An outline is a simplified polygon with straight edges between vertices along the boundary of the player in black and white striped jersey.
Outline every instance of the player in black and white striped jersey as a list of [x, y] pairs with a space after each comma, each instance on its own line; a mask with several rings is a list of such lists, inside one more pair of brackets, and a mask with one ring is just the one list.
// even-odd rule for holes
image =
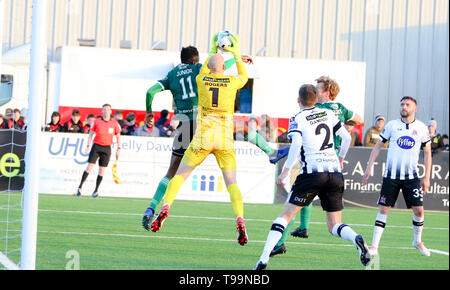
[[[400, 189], [401, 189], [408, 208], [412, 208], [413, 214], [413, 225], [414, 233], [413, 246], [418, 249], [421, 254], [425, 256], [429, 256], [430, 252], [424, 245], [421, 239], [424, 219], [423, 196], [430, 186], [431, 165], [432, 163], [430, 138], [427, 126], [420, 121], [415, 119], [415, 114], [417, 110], [417, 102], [413, 97], [405, 96], [400, 100], [401, 110], [401, 118], [388, 122], [384, 128], [380, 135], [380, 139], [372, 150], [366, 170], [363, 179], [363, 184], [366, 184], [371, 174], [373, 165], [379, 153], [380, 149], [385, 142], [389, 141], [386, 168], [384, 174], [383, 182], [378, 203], [380, 209], [376, 219], [374, 230], [373, 239], [370, 251], [374, 255], [378, 254], [378, 248], [386, 223], [389, 210], [395, 205]], [[421, 182], [418, 176], [418, 164], [421, 147], [424, 148], [425, 175]]]
[[[366, 244], [362, 236], [355, 233], [351, 227], [341, 222], [343, 203], [344, 180], [341, 172], [345, 156], [348, 150], [351, 139], [350, 135], [332, 110], [315, 108], [316, 98], [316, 88], [312, 85], [304, 85], [300, 88], [298, 101], [301, 111], [290, 120], [288, 135], [292, 142], [285, 166], [277, 180], [277, 184], [283, 185], [286, 178], [297, 159], [301, 162], [301, 170], [294, 183], [287, 201], [281, 214], [273, 223], [265, 244], [263, 252], [254, 269], [259, 270], [264, 269], [269, 261], [270, 253], [281, 237], [287, 225], [303, 206], [308, 206], [313, 200], [315, 196], [319, 196], [322, 208], [326, 211], [327, 224], [329, 232], [333, 235], [352, 242], [358, 249], [361, 262], [365, 267], [370, 261], [370, 255]], [[342, 138], [342, 142], [338, 159], [334, 147], [334, 133]]]

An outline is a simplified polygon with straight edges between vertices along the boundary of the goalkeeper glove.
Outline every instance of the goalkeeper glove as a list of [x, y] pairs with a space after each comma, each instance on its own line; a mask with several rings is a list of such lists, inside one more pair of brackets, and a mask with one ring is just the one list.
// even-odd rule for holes
[[237, 62], [243, 60], [241, 59], [240, 46], [240, 39], [238, 35], [237, 34], [233, 34], [232, 36], [231, 34], [230, 41], [232, 42], [232, 46], [228, 46], [224, 47], [224, 51], [225, 50], [232, 53]]
[[213, 56], [212, 55], [217, 53], [218, 44], [217, 43], [217, 37], [219, 33], [217, 33], [212, 37], [211, 42], [211, 46], [209, 56]]

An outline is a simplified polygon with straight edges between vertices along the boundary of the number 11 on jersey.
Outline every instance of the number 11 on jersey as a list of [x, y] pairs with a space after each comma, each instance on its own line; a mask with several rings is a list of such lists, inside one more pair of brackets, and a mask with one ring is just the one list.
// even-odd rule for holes
[[191, 80], [191, 76], [189, 76], [186, 80], [188, 83], [190, 91], [189, 95], [187, 94], [186, 89], [185, 82], [185, 78], [181, 78], [180, 81], [179, 81], [183, 91], [182, 99], [184, 100], [188, 98], [189, 97], [195, 97], [196, 95], [193, 89], [192, 81]]

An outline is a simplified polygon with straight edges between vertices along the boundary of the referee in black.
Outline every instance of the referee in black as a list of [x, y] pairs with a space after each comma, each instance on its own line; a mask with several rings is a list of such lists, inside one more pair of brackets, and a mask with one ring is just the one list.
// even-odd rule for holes
[[[91, 194], [94, 198], [98, 196], [98, 189], [104, 175], [105, 169], [107, 168], [111, 154], [111, 146], [113, 142], [113, 138], [115, 135], [117, 143], [116, 160], [118, 160], [120, 153], [120, 138], [121, 128], [118, 122], [113, 118], [111, 118], [112, 110], [110, 103], [102, 106], [102, 116], [96, 119], [93, 123], [89, 134], [87, 146], [85, 153], [89, 152], [88, 165], [82, 176], [81, 181], [76, 194], [77, 196], [81, 196], [81, 191], [82, 187], [94, 165], [99, 159], [99, 172], [97, 177], [95, 191]], [[92, 139], [94, 144], [91, 149]]]

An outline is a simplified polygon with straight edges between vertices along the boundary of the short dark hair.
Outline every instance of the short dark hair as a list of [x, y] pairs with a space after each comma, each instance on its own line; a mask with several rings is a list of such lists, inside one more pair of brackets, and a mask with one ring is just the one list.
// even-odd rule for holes
[[95, 118], [95, 115], [93, 114], [89, 114], [86, 119], [93, 118]]
[[56, 111], [54, 111], [51, 116], [51, 118], [55, 117], [56, 116], [60, 117], [60, 113]]
[[131, 112], [127, 114], [126, 119], [129, 123], [130, 122], [136, 119], [136, 115], [132, 112]]
[[167, 117], [169, 112], [167, 112], [169, 111], [165, 109], [161, 111], [161, 118], [166, 118]]
[[80, 115], [80, 111], [78, 109], [74, 109], [72, 112], [72, 116], [76, 115]]
[[111, 108], [113, 107], [109, 104], [107, 103], [103, 105], [102, 108], [108, 106]]
[[406, 99], [409, 100], [413, 101], [417, 106], [417, 102], [416, 99], [412, 98], [414, 97], [409, 96], [405, 96], [399, 101], [401, 102]]
[[122, 110], [118, 110], [116, 111], [115, 111], [114, 115], [116, 116], [120, 114], [124, 115], [123, 114], [123, 111]]
[[316, 102], [316, 89], [314, 85], [310, 84], [305, 84], [300, 87], [299, 92], [300, 103], [304, 106], [308, 107], [313, 106]]
[[183, 47], [181, 51], [181, 62], [185, 64], [194, 64], [199, 58], [199, 53], [196, 47], [192, 46], [187, 46], [189, 47]]

